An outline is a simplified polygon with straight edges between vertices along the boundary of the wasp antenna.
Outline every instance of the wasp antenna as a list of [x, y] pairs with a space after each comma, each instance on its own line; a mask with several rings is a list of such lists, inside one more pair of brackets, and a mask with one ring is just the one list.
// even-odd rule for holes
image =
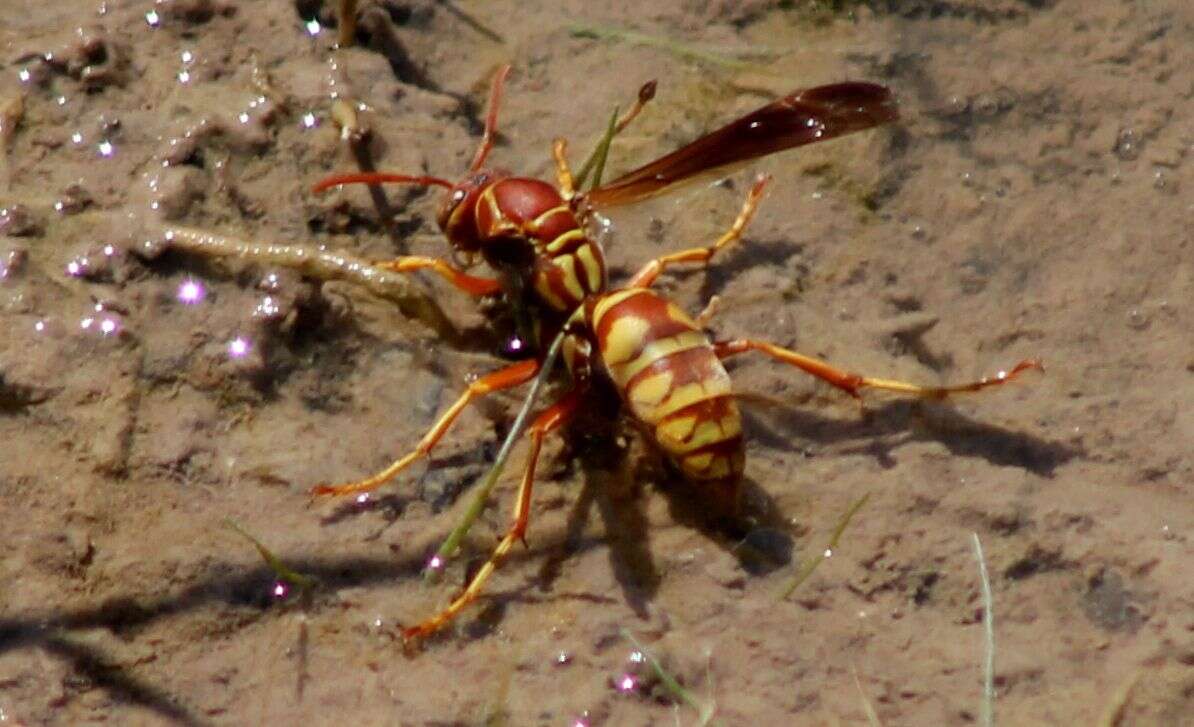
[[332, 187], [348, 184], [368, 184], [373, 185], [385, 183], [405, 183], [423, 186], [439, 186], [450, 189], [454, 187], [452, 183], [440, 178], [429, 176], [415, 176], [374, 172], [354, 173], [329, 176], [319, 181], [312, 189], [314, 193], [319, 194]]
[[482, 139], [470, 167], [470, 171], [476, 171], [481, 168], [493, 146], [496, 136], [498, 111], [505, 81], [511, 71], [511, 67], [508, 63], [499, 68], [494, 78], [490, 94], [489, 105]]

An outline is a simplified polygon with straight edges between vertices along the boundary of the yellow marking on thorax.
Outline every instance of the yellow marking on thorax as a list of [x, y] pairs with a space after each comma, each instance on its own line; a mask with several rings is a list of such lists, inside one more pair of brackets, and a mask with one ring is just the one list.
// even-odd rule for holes
[[567, 303], [558, 297], [552, 288], [549, 276], [545, 273], [541, 273], [534, 276], [534, 286], [537, 293], [554, 309], [560, 311], [565, 311], [569, 309]]
[[698, 331], [689, 331], [672, 336], [653, 341], [646, 345], [639, 355], [631, 360], [621, 363], [612, 363], [607, 360], [607, 365], [611, 374], [619, 384], [624, 386], [629, 382], [641, 371], [655, 362], [673, 354], [702, 346], [708, 346], [708, 340], [704, 334]]
[[570, 255], [566, 255], [553, 259], [554, 264], [561, 270], [564, 284], [569, 293], [573, 296], [573, 300], [578, 301], [583, 300], [585, 292], [577, 276], [575, 256]]
[[593, 248], [593, 243], [588, 243], [578, 248], [575, 254], [579, 259], [585, 271], [589, 291], [596, 291], [600, 290], [604, 287], [603, 282], [602, 266], [595, 255]]
[[554, 207], [544, 212], [529, 223], [528, 228], [536, 231], [547, 219], [555, 214], [562, 212], [566, 213], [570, 211], [569, 207], [566, 205], [559, 205], [561, 206]]
[[577, 227], [560, 235], [546, 245], [547, 252], [554, 253], [563, 248], [572, 241], [584, 237], [584, 232]]
[[495, 196], [495, 184], [490, 184], [483, 191], [478, 201], [487, 204], [490, 209], [492, 218], [498, 223], [494, 230], [489, 231], [489, 234], [500, 232], [518, 231], [517, 228], [501, 210]]

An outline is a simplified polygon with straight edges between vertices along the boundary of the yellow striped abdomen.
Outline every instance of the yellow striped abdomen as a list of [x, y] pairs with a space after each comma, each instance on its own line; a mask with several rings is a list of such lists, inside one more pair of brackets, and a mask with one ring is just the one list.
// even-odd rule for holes
[[732, 394], [730, 379], [709, 341], [696, 323], [677, 307], [646, 288], [618, 291], [589, 301], [585, 314], [597, 343], [603, 365], [633, 417], [647, 430], [658, 447], [673, 461], [690, 481], [710, 487], [714, 495], [736, 503], [738, 484], [745, 464], [740, 414]]

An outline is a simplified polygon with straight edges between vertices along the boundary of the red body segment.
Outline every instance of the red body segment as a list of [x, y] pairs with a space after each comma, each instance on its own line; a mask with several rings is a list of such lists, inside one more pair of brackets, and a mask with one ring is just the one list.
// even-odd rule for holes
[[[475, 194], [467, 196], [461, 207], [472, 205], [471, 215], [464, 211], [455, 213], [454, 217], [471, 217], [475, 229], [460, 232], [469, 239], [476, 241], [477, 249], [491, 266], [500, 268], [504, 262], [521, 252], [509, 246], [531, 245], [533, 256], [530, 271], [530, 282], [542, 303], [561, 313], [571, 313], [588, 296], [606, 289], [606, 270], [603, 252], [598, 243], [586, 234], [574, 211], [556, 187], [537, 179], [500, 176]], [[457, 230], [445, 228], [455, 245], [457, 241], [450, 235]]]

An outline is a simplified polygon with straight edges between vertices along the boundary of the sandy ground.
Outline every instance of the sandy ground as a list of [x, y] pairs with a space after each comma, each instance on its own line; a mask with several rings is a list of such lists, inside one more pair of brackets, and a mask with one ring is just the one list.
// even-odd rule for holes
[[[0, 8], [0, 724], [151, 724], [654, 725], [699, 720], [632, 659], [631, 632], [699, 699], [715, 701], [721, 724], [867, 724], [870, 709], [884, 725], [978, 724], [982, 694], [983, 608], [971, 533], [985, 546], [994, 595], [998, 724], [1180, 725], [1194, 715], [1194, 204], [1194, 11], [1187, 2], [975, 0], [808, 4], [801, 2], [421, 2], [367, 2], [357, 49], [335, 50], [334, 12], [316, 0], [51, 0]], [[518, 392], [466, 413], [433, 460], [364, 503], [309, 503], [311, 485], [367, 475], [410, 447], [473, 373], [495, 369], [503, 330], [472, 301], [430, 277], [415, 280], [462, 333], [449, 341], [395, 306], [346, 282], [321, 283], [269, 265], [219, 263], [160, 247], [154, 225], [177, 223], [261, 241], [320, 245], [377, 259], [403, 252], [446, 254], [432, 217], [438, 195], [392, 187], [390, 227], [362, 188], [316, 197], [308, 187], [327, 172], [357, 168], [330, 116], [332, 93], [360, 102], [378, 167], [453, 177], [466, 167], [477, 141], [487, 79], [501, 62], [514, 63], [494, 161], [525, 174], [549, 175], [549, 140], [567, 133], [578, 157], [646, 79], [660, 80], [659, 98], [617, 144], [612, 167], [625, 170], [793, 88], [849, 78], [881, 81], [898, 94], [904, 118], [898, 126], [774, 157], [752, 167], [776, 178], [742, 246], [706, 273], [669, 274], [660, 287], [692, 313], [719, 294], [716, 335], [764, 337], [869, 374], [936, 383], [972, 379], [1034, 356], [1046, 361], [1047, 375], [948, 404], [871, 401], [864, 416], [841, 394], [766, 360], [745, 357], [730, 368], [747, 407], [747, 546], [691, 517], [683, 485], [624, 430], [586, 422], [546, 448], [529, 538], [453, 630], [405, 656], [394, 633], [437, 610], [504, 529], [515, 476], [510, 474], [440, 586], [423, 585], [418, 568], [456, 520], [511, 422]], [[607, 248], [616, 282], [652, 255], [712, 239], [732, 220], [749, 178], [745, 172], [614, 212]], [[274, 574], [224, 520], [232, 519], [322, 586], [308, 599], [273, 596]], [[825, 545], [843, 511], [869, 493], [832, 556], [786, 601], [776, 593]], [[638, 30], [706, 53], [569, 34], [578, 21]], [[187, 282], [202, 285], [203, 301], [185, 305], [176, 295]]]

